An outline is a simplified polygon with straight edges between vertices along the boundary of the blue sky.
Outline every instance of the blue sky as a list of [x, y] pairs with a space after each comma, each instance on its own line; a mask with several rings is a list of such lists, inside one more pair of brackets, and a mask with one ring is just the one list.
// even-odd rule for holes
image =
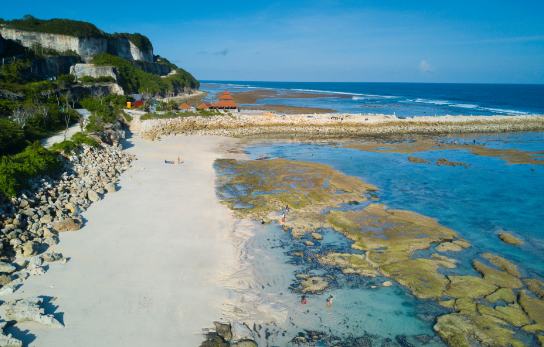
[[190, 72], [199, 80], [395, 82], [510, 83], [544, 83], [544, 1], [386, 1], [165, 1], [144, 1], [120, 2], [98, 0], [93, 2], [55, 1], [50, 2], [33, 0], [2, 6], [0, 17], [7, 19], [20, 18], [27, 13], [41, 19], [66, 18], [91, 22], [106, 32], [139, 32], [149, 37], [154, 47], [154, 53], [165, 57]]

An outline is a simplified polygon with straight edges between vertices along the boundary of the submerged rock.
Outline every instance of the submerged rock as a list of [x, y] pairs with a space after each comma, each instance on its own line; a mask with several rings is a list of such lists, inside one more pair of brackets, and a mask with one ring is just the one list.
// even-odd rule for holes
[[64, 326], [51, 315], [44, 314], [44, 309], [39, 306], [44, 300], [40, 298], [28, 298], [26, 299], [13, 301], [4, 303], [6, 316], [9, 320], [14, 320], [18, 322], [33, 321], [40, 323], [52, 328], [61, 328]]
[[362, 276], [371, 277], [376, 277], [378, 273], [365, 259], [364, 255], [353, 254], [347, 253], [329, 253], [326, 255], [318, 258], [318, 261], [322, 264], [341, 267], [343, 272], [352, 274], [354, 273], [358, 274]]
[[322, 238], [323, 238], [321, 234], [317, 233], [311, 233], [311, 237], [315, 239], [316, 240], [322, 240]]
[[523, 241], [515, 237], [510, 234], [505, 232], [501, 232], [500, 234], [499, 232], [499, 238], [504, 242], [511, 245], [523, 245], [524, 243]]

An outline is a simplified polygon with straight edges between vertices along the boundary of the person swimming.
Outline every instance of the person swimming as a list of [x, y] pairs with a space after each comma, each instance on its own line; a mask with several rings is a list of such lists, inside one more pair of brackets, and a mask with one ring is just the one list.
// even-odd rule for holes
[[306, 297], [304, 296], [302, 296], [301, 300], [301, 304], [307, 304]]

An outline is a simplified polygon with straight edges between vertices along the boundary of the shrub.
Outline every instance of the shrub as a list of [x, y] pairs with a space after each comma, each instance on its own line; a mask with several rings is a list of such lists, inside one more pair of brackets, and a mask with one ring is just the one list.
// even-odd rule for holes
[[9, 197], [14, 197], [21, 188], [25, 186], [28, 180], [38, 175], [45, 174], [50, 174], [59, 170], [62, 166], [60, 159], [55, 155], [43, 147], [37, 142], [27, 147], [23, 152], [13, 156], [2, 156], [0, 164], [0, 192]]

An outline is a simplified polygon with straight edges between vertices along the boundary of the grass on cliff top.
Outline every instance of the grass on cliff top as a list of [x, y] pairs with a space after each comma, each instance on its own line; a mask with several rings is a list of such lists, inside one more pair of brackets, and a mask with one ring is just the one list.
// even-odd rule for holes
[[168, 92], [179, 91], [185, 88], [197, 89], [200, 85], [198, 81], [190, 74], [184, 70], [177, 68], [175, 74], [164, 77], [142, 71], [133, 66], [128, 60], [105, 53], [101, 53], [94, 56], [91, 62], [96, 65], [101, 66], [115, 66], [119, 71], [119, 83], [126, 93], [136, 93], [147, 92], [153, 94], [159, 94], [163, 95]]
[[48, 20], [38, 19], [30, 15], [25, 15], [22, 19], [4, 20], [0, 19], [0, 24], [4, 24], [6, 27], [26, 31], [38, 32], [65, 35], [82, 38], [89, 37], [98, 37], [114, 39], [121, 38], [125, 38], [131, 41], [135, 46], [144, 51], [151, 51], [153, 48], [149, 39], [145, 36], [138, 33], [131, 34], [123, 33], [108, 34], [96, 27], [94, 24], [82, 21], [55, 18]]

